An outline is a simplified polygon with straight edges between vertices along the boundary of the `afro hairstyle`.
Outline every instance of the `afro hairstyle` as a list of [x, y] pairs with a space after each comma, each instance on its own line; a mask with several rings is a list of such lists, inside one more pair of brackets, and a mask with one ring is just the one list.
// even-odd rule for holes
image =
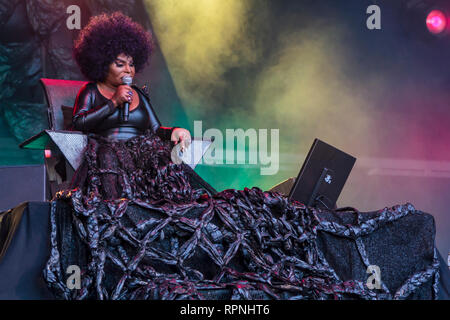
[[77, 39], [74, 44], [73, 55], [83, 75], [91, 81], [98, 82], [104, 81], [108, 73], [109, 65], [122, 53], [132, 57], [135, 67], [136, 73], [142, 70], [148, 61], [153, 49], [153, 42], [151, 34], [140, 25], [127, 16], [120, 12], [115, 12], [111, 14], [102, 14], [97, 16], [91, 17], [88, 24], [81, 30]]

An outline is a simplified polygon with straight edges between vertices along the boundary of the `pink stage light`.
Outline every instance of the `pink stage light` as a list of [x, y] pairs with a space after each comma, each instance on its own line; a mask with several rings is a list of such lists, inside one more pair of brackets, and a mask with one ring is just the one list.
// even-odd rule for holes
[[432, 10], [428, 15], [426, 19], [426, 24], [429, 31], [434, 34], [438, 34], [445, 30], [445, 29], [447, 25], [447, 18], [444, 13], [438, 10]]
[[47, 149], [46, 148], [44, 152], [45, 158], [49, 159], [47, 158], [51, 158], [52, 154], [51, 155], [51, 150]]

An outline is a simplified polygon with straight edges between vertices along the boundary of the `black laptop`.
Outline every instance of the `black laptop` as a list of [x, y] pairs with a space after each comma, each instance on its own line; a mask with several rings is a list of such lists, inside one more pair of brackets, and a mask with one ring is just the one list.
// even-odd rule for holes
[[312, 146], [309, 151], [293, 187], [290, 192], [289, 197], [290, 200], [296, 200], [309, 206], [331, 209], [336, 208], [336, 202], [353, 167], [355, 163], [356, 158], [318, 139], [315, 139]]

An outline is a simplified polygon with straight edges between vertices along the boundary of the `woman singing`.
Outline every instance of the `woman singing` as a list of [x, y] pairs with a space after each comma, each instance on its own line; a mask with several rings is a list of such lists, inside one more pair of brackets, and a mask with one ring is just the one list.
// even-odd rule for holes
[[[135, 86], [123, 84], [143, 68], [152, 50], [150, 34], [122, 13], [93, 17], [75, 42], [74, 55], [83, 73], [91, 81], [78, 93], [73, 114], [73, 128], [88, 133], [89, 139], [82, 164], [75, 174], [71, 189], [60, 191], [52, 203], [51, 220], [51, 253], [44, 272], [45, 280], [58, 299], [217, 299], [211, 292], [225, 290], [225, 299], [329, 299], [353, 297], [375, 300], [380, 292], [365, 287], [365, 279], [341, 279], [327, 260], [317, 241], [319, 231], [343, 237], [357, 237], [362, 234], [368, 234], [386, 219], [396, 219], [413, 211], [407, 207], [374, 219], [360, 220], [354, 225], [341, 225], [333, 212], [321, 212], [273, 192], [264, 192], [258, 188], [239, 190], [230, 189], [215, 193], [184, 164], [175, 164], [170, 157], [173, 143], [188, 144], [191, 138], [187, 129], [161, 127], [145, 93]], [[69, 288], [66, 269], [74, 264], [82, 270], [80, 288]], [[125, 121], [123, 112], [125, 103], [129, 103], [129, 118]]]

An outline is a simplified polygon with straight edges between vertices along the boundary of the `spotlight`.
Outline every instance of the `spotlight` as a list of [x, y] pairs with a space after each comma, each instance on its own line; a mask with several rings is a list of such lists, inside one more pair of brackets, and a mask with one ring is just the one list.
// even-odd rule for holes
[[429, 31], [434, 34], [438, 34], [444, 31], [447, 25], [447, 18], [443, 12], [439, 10], [432, 10], [428, 15], [426, 19], [426, 24]]
[[450, 0], [406, 0], [404, 1], [399, 1], [398, 12], [398, 18], [399, 24], [404, 36], [408, 38], [412, 41], [419, 41], [429, 44], [438, 45], [446, 47], [450, 45], [450, 41], [441, 41], [450, 36]]
[[52, 155], [51, 150], [47, 149], [45, 149], [44, 154], [45, 158], [47, 159], [51, 158]]

